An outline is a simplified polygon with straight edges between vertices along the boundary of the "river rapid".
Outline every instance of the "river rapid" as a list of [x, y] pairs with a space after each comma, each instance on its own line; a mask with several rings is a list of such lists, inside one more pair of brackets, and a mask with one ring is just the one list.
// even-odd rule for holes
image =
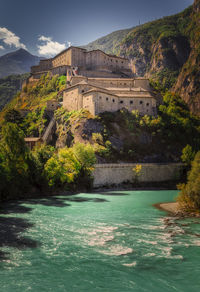
[[0, 292], [49, 291], [89, 292], [98, 291], [106, 292], [147, 291], [159, 292], [174, 291], [200, 291], [200, 219], [196, 218], [184, 219], [180, 220], [152, 206], [156, 203], [172, 201], [177, 195], [177, 191], [116, 191], [99, 194], [81, 194], [64, 197], [51, 197], [44, 199], [32, 199], [8, 203], [1, 206], [0, 213]]

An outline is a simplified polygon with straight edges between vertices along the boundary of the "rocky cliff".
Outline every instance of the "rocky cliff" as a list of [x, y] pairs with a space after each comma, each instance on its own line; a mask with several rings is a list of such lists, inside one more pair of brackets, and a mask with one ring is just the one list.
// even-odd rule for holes
[[192, 12], [192, 8], [190, 7], [181, 13], [173, 16], [163, 18], [156, 21], [145, 24], [131, 31], [122, 42], [120, 46], [120, 54], [127, 56], [131, 59], [135, 67], [136, 74], [140, 76], [150, 76], [158, 79], [163, 82], [165, 86], [171, 87], [175, 81], [183, 65], [187, 60], [190, 54], [191, 49], [190, 46], [190, 41], [185, 32], [185, 28], [190, 24], [190, 16]]
[[146, 76], [160, 81], [166, 87], [180, 94], [194, 113], [199, 114], [200, 112], [200, 0], [195, 0], [194, 4], [179, 14], [163, 18], [153, 22], [145, 24], [131, 31], [122, 42], [120, 46], [120, 55], [128, 56], [130, 60], [132, 60], [136, 74], [140, 76]]
[[180, 94], [184, 100], [189, 106], [194, 113], [199, 114], [200, 112], [200, 0], [195, 0], [192, 12], [190, 16], [190, 23], [187, 29], [187, 33], [190, 41], [191, 50], [188, 58], [181, 70], [176, 83], [173, 89]]

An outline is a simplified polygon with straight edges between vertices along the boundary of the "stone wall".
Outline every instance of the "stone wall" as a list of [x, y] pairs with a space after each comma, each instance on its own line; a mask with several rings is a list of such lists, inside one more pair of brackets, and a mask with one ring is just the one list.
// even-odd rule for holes
[[[118, 185], [127, 182], [132, 182], [133, 184], [135, 178], [133, 170], [136, 166], [136, 164], [128, 164], [96, 164], [95, 169], [93, 173], [94, 178], [93, 187], [101, 187], [105, 186]], [[146, 183], [175, 181], [179, 179], [184, 168], [184, 165], [181, 163], [157, 164], [153, 163], [149, 163], [145, 164], [140, 164], [142, 167], [141, 171], [141, 175], [139, 176], [138, 181], [142, 183]]]
[[63, 94], [63, 107], [69, 111], [75, 110], [79, 110], [78, 102], [79, 96], [79, 89], [77, 88], [72, 88], [72, 89], [68, 91], [64, 91]]

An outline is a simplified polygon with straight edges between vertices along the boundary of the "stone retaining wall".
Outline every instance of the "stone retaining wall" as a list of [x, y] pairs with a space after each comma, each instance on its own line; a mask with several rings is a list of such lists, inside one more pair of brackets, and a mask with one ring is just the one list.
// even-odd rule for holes
[[[96, 164], [95, 169], [93, 173], [94, 179], [93, 186], [98, 187], [109, 186], [114, 184], [117, 185], [127, 182], [134, 182], [136, 178], [135, 177], [133, 169], [135, 168], [137, 164], [127, 163], [129, 164]], [[175, 181], [179, 179], [184, 168], [184, 164], [180, 163], [159, 164], [153, 163], [147, 163], [143, 164], [138, 164], [142, 166], [140, 174], [137, 180], [142, 183]]]

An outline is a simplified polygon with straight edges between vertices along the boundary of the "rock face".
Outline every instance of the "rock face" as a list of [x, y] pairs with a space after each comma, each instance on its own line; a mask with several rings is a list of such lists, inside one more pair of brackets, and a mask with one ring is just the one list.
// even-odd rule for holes
[[121, 45], [119, 54], [128, 56], [132, 61], [136, 75], [143, 76], [159, 80], [167, 87], [180, 94], [181, 96], [195, 114], [200, 114], [200, 0], [195, 0], [193, 6], [176, 15], [145, 24], [133, 30], [126, 36]]
[[163, 18], [153, 22], [145, 24], [132, 30], [122, 42], [120, 48], [120, 54], [123, 55], [128, 56], [131, 60], [135, 70], [136, 75], [141, 76], [145, 76], [157, 79], [165, 83], [163, 84], [170, 88], [173, 85], [182, 67], [189, 57], [191, 50], [190, 40], [185, 32], [185, 28], [191, 21], [190, 17], [193, 9], [190, 7], [181, 13], [173, 16]]
[[200, 0], [195, 0], [193, 7], [193, 10], [191, 16], [191, 22], [189, 27], [190, 43], [192, 48], [189, 57], [182, 68], [175, 85], [174, 90], [180, 94], [184, 100], [189, 106], [192, 111], [196, 114], [200, 115]]

